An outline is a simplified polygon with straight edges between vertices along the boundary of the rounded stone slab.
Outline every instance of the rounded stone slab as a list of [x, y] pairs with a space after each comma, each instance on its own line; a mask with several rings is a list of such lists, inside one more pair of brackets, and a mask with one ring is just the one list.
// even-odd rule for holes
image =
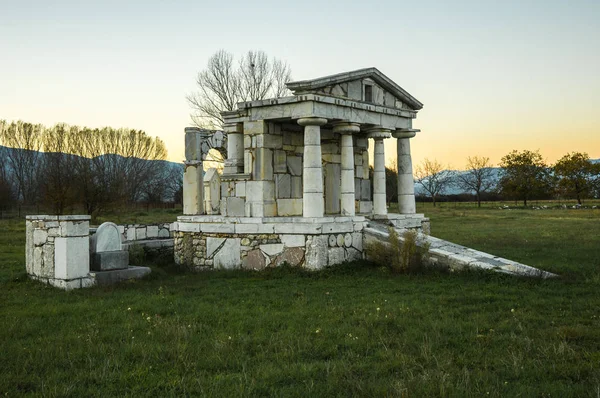
[[117, 251], [121, 251], [121, 235], [119, 232], [117, 225], [111, 222], [105, 222], [98, 227], [96, 233], [92, 237], [92, 244], [91, 251], [96, 253]]

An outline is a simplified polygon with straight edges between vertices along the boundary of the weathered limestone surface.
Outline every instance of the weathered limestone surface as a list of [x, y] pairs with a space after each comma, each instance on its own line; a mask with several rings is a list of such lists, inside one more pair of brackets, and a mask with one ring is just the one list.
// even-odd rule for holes
[[[456, 271], [468, 268], [488, 270], [508, 274], [544, 278], [558, 277], [555, 274], [516, 262], [462, 246], [437, 238], [422, 233], [418, 233], [417, 244], [423, 247], [427, 247], [426, 261], [431, 266], [438, 266], [450, 269], [452, 271]], [[386, 224], [371, 222], [364, 232], [366, 245], [373, 241], [387, 241], [389, 238], [389, 233]], [[403, 242], [402, 232], [407, 229], [398, 229], [400, 241]]]

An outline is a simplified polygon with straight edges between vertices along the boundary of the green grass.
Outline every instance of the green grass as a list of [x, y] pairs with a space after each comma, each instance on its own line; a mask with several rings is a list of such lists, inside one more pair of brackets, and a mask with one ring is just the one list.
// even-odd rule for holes
[[434, 210], [426, 206], [434, 235], [566, 275], [558, 280], [538, 281], [484, 273], [445, 274], [433, 272], [408, 275], [391, 275], [386, 269], [359, 262], [314, 273], [285, 268], [259, 273], [238, 271], [183, 274], [168, 266], [154, 266], [150, 278], [112, 287], [63, 292], [28, 280], [24, 273], [24, 221], [0, 221], [0, 394], [10, 396], [25, 394], [55, 396], [322, 396], [584, 396], [597, 397], [600, 386], [600, 239], [599, 214], [593, 210], [543, 211], [443, 206]]

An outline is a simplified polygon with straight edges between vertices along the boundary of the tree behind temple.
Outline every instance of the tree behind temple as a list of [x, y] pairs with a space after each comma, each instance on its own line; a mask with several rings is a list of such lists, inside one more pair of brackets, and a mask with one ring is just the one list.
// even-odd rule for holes
[[221, 49], [210, 58], [206, 68], [198, 73], [196, 81], [198, 91], [187, 96], [188, 102], [193, 110], [191, 117], [193, 122], [199, 127], [212, 128], [221, 128], [223, 121], [220, 112], [234, 110], [239, 102], [250, 101], [281, 97], [287, 94], [288, 90], [285, 84], [291, 79], [291, 69], [286, 63], [275, 58], [271, 59], [262, 51], [249, 51], [235, 66], [233, 54]]
[[481, 195], [493, 189], [496, 184], [494, 177], [494, 171], [488, 157], [473, 156], [467, 158], [466, 170], [463, 172], [457, 173], [456, 184], [462, 189], [466, 191], [475, 192], [477, 202], [479, 208], [481, 205]]
[[523, 200], [525, 207], [528, 200], [540, 197], [549, 192], [551, 186], [550, 175], [547, 167], [539, 151], [535, 151], [523, 150], [521, 153], [515, 150], [501, 158], [502, 175], [499, 185], [503, 194], [516, 200]]

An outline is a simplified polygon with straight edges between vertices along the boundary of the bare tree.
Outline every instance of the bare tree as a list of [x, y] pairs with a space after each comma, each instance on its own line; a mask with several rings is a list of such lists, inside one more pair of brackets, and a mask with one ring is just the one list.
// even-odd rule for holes
[[5, 151], [6, 163], [6, 167], [10, 169], [16, 184], [16, 192], [17, 198], [27, 204], [34, 204], [38, 198], [38, 173], [41, 156], [40, 152], [42, 145], [42, 126], [19, 121], [3, 127], [0, 139], [4, 146], [11, 148]]
[[430, 160], [425, 158], [421, 164], [416, 167], [415, 172], [416, 182], [421, 185], [427, 194], [432, 198], [433, 205], [435, 208], [437, 196], [443, 193], [448, 186], [452, 183], [455, 174], [449, 170], [445, 170], [441, 164], [436, 160]]
[[188, 102], [193, 110], [191, 117], [192, 121], [199, 127], [212, 128], [220, 128], [223, 122], [220, 112], [234, 110], [238, 102], [259, 100], [271, 97], [280, 97], [285, 95], [289, 92], [285, 85], [291, 78], [291, 70], [286, 63], [274, 58], [270, 60], [263, 51], [249, 51], [241, 60], [236, 69], [233, 55], [224, 50], [220, 50], [209, 59], [206, 69], [199, 72], [196, 80], [198, 91], [187, 96]]
[[76, 133], [77, 127], [70, 127], [63, 124], [59, 124], [51, 128], [45, 129], [42, 135], [44, 154], [42, 158], [40, 172], [40, 184], [42, 197], [45, 204], [52, 208], [55, 214], [63, 214], [65, 210], [68, 206], [72, 205], [75, 200], [75, 169], [73, 166], [73, 152], [77, 150], [73, 145], [73, 140], [70, 138]]
[[456, 184], [462, 189], [475, 192], [476, 197], [479, 208], [481, 205], [481, 195], [489, 191], [495, 187], [497, 182], [494, 177], [494, 171], [488, 157], [473, 156], [467, 158], [466, 170], [456, 174]]

